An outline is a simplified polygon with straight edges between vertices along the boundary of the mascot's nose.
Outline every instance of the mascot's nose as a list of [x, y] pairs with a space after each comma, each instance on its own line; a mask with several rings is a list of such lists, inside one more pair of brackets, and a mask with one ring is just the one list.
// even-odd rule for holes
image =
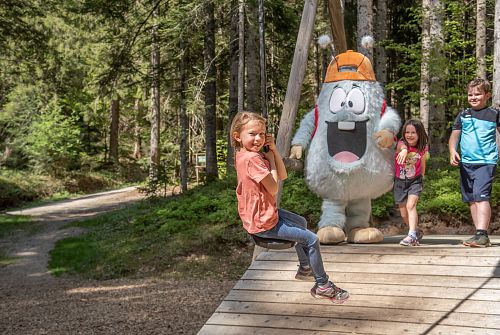
[[338, 129], [341, 130], [354, 130], [355, 128], [355, 122], [343, 121], [339, 121], [338, 124]]

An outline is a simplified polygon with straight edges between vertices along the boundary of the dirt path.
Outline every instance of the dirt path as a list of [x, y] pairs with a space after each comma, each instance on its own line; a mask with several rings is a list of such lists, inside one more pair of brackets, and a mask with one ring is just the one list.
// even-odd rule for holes
[[235, 283], [231, 281], [214, 281], [194, 282], [188, 279], [182, 281], [164, 280], [160, 278], [130, 279], [103, 281], [53, 278], [47, 270], [48, 254], [58, 239], [81, 233], [79, 228], [60, 229], [68, 222], [90, 217], [140, 200], [142, 196], [134, 187], [121, 190], [96, 194], [77, 199], [9, 213], [14, 214], [30, 215], [39, 221], [41, 228], [35, 235], [13, 238], [0, 242], [0, 247], [16, 258], [16, 262], [0, 269], [0, 334], [172, 334], [196, 334]]

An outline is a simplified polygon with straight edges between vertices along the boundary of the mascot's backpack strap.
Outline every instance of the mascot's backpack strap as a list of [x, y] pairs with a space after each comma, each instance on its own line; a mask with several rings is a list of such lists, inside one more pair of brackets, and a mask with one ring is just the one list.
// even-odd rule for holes
[[318, 111], [318, 107], [316, 103], [314, 111], [314, 127], [313, 131], [311, 135], [311, 141], [314, 136], [317, 129], [318, 123], [318, 117], [319, 119]]

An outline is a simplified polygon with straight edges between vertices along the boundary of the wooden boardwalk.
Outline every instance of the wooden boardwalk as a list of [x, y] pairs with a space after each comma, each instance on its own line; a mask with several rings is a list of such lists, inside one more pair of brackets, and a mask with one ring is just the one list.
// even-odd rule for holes
[[311, 297], [309, 291], [313, 283], [294, 280], [297, 263], [294, 249], [261, 253], [202, 328], [198, 334], [260, 334], [294, 335], [327, 334], [494, 334], [500, 335], [500, 236], [490, 236], [493, 246], [489, 248], [468, 248], [460, 245], [465, 236], [424, 236], [421, 247], [402, 247], [397, 244], [401, 236], [385, 237], [384, 243], [371, 245], [345, 245], [321, 247], [325, 268], [334, 282], [351, 293], [351, 299], [341, 305], [335, 305], [328, 301]]

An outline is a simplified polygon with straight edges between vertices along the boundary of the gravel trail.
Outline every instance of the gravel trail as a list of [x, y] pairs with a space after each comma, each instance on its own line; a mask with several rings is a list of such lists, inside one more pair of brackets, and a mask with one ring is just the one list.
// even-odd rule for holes
[[82, 230], [74, 227], [61, 229], [68, 222], [91, 217], [140, 200], [143, 196], [133, 187], [120, 190], [96, 194], [43, 206], [8, 213], [33, 216], [40, 228], [34, 235], [15, 234], [7, 239], [0, 241], [0, 246], [7, 254], [16, 258], [16, 262], [0, 269], [0, 334], [180, 334], [196, 334], [234, 285], [234, 281], [205, 280], [201, 286], [198, 280], [194, 282], [187, 280], [167, 280], [160, 278], [126, 279], [102, 281], [52, 277], [47, 269], [48, 254], [58, 239], [79, 234]]

